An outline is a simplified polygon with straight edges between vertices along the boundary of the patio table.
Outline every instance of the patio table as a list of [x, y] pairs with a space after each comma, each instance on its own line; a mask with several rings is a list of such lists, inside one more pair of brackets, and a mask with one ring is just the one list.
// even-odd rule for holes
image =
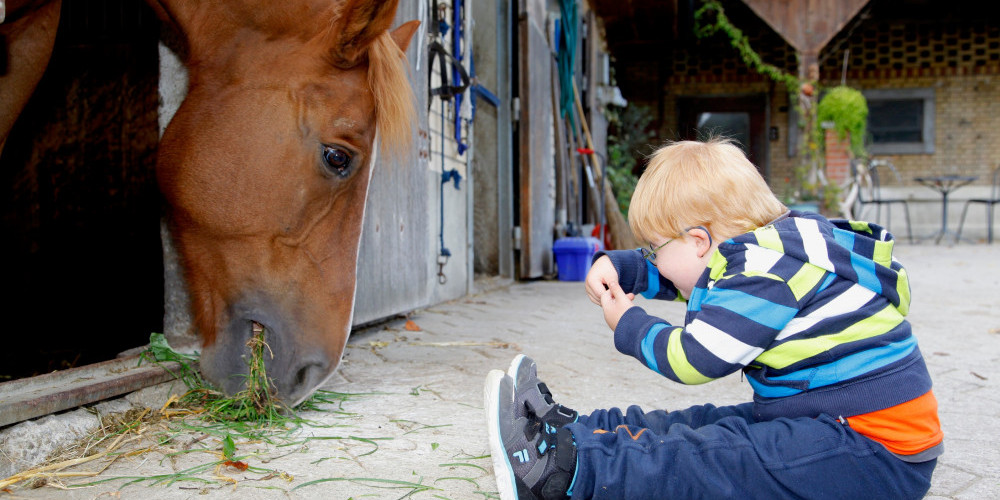
[[949, 233], [955, 234], [947, 228], [948, 197], [951, 192], [978, 179], [978, 176], [953, 175], [942, 175], [938, 176], [925, 176], [915, 177], [916, 181], [940, 193], [942, 197], [942, 221], [941, 228], [926, 238], [935, 238], [935, 244], [939, 243], [942, 237]]

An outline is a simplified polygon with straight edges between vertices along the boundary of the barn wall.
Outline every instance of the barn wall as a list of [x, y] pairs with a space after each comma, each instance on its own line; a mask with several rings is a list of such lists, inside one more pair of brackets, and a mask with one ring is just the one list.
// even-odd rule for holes
[[491, 23], [479, 22], [472, 31], [476, 76], [480, 84], [500, 100], [499, 106], [494, 106], [482, 99], [478, 101], [473, 130], [475, 146], [471, 161], [474, 193], [474, 271], [477, 276], [502, 276], [509, 279], [513, 275], [512, 222], [511, 108], [510, 46], [512, 7], [505, 0], [488, 0], [473, 2], [474, 19], [494, 19]]
[[[354, 324], [359, 325], [464, 295], [470, 291], [472, 238], [469, 230], [472, 204], [470, 175], [467, 168], [471, 150], [459, 155], [454, 133], [453, 110], [440, 99], [428, 97], [428, 85], [440, 86], [440, 66], [436, 60], [432, 66], [426, 46], [427, 30], [431, 29], [430, 14], [423, 2], [400, 3], [396, 19], [396, 25], [418, 18], [422, 23], [407, 52], [418, 115], [414, 129], [411, 151], [403, 163], [395, 164], [384, 159], [379, 162], [373, 176], [366, 213], [358, 266], [358, 277]], [[457, 187], [453, 180], [442, 184], [442, 171], [455, 171], [460, 177]], [[463, 122], [460, 129], [462, 141], [470, 141], [471, 127]], [[445, 260], [441, 255], [442, 244], [452, 255]], [[450, 35], [443, 44], [451, 50]], [[446, 263], [439, 267], [439, 259]]]

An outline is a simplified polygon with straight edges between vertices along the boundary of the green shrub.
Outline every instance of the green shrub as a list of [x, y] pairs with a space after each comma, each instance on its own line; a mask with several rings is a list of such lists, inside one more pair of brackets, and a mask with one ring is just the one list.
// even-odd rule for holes
[[655, 134], [647, 128], [652, 121], [652, 113], [648, 107], [631, 103], [627, 107], [609, 107], [609, 133], [607, 141], [608, 154], [607, 169], [608, 178], [611, 183], [620, 211], [627, 217], [630, 202], [638, 177], [634, 172], [638, 163], [645, 155], [643, 148], [648, 149]]

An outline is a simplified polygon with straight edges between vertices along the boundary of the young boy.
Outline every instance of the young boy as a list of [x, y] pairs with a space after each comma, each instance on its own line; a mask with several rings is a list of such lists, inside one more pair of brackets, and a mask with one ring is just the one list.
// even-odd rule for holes
[[[515, 358], [506, 374], [496, 369], [488, 375], [485, 391], [491, 450], [502, 499], [612, 498], [619, 499], [668, 498], [771, 499], [794, 498], [921, 498], [929, 488], [932, 471], [944, 447], [931, 380], [905, 316], [911, 299], [906, 270], [892, 257], [893, 236], [875, 224], [826, 219], [816, 213], [791, 211], [781, 204], [739, 148], [725, 140], [671, 143], [655, 153], [636, 187], [630, 206], [630, 227], [638, 239], [649, 243], [649, 249], [612, 251], [596, 255], [584, 285], [591, 300], [601, 306], [617, 349], [673, 381], [699, 385], [741, 370], [754, 392], [753, 402], [728, 407], [698, 406], [675, 412], [608, 409], [582, 415], [555, 403], [548, 388], [538, 380], [535, 362], [522, 355]], [[687, 314], [678, 325], [652, 316], [633, 304], [634, 293], [655, 299], [687, 301]]]

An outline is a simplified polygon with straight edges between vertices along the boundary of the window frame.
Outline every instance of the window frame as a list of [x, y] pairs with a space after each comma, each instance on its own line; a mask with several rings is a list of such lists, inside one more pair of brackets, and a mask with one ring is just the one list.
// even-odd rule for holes
[[933, 154], [935, 150], [935, 93], [933, 88], [911, 88], [907, 89], [873, 89], [861, 90], [868, 103], [879, 100], [915, 100], [919, 99], [923, 101], [922, 133], [923, 140], [919, 142], [891, 142], [875, 144], [867, 137], [867, 148], [870, 153], [883, 155], [892, 154]]

